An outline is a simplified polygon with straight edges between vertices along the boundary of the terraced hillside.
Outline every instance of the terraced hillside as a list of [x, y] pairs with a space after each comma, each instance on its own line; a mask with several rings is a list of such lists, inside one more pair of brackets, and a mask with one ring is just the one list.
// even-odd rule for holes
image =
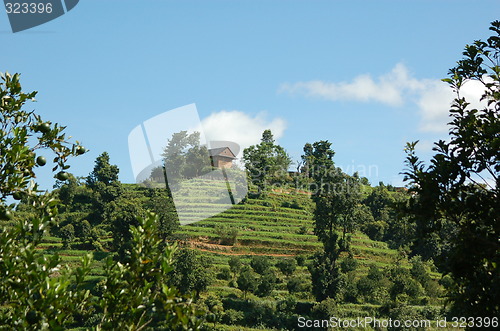
[[[248, 198], [241, 203], [205, 220], [182, 226], [178, 233], [188, 238], [188, 244], [203, 251], [225, 255], [258, 255], [281, 256], [295, 256], [301, 254], [308, 254], [322, 248], [313, 232], [313, 213], [314, 204], [307, 192], [283, 191], [267, 193], [256, 198]], [[357, 232], [353, 237], [353, 247], [357, 258], [362, 261], [382, 263], [395, 257], [396, 251], [388, 249], [385, 243], [372, 241], [365, 235]], [[198, 213], [203, 213], [205, 209], [220, 210], [221, 205], [217, 201], [218, 197], [213, 197], [212, 203], [205, 200], [203, 204], [192, 203], [193, 195], [181, 202], [184, 209], [192, 206], [192, 215], [195, 219]], [[221, 232], [232, 231], [237, 232], [234, 244], [222, 244]], [[216, 183], [216, 185], [223, 185], [223, 183]]]
[[[206, 195], [207, 189], [219, 186], [214, 190], [222, 193], [227, 184], [223, 181], [208, 181], [189, 183], [190, 187], [183, 189], [190, 194], [180, 194], [175, 206], [182, 209], [186, 218], [199, 219], [208, 212], [214, 215], [201, 221], [181, 226], [176, 234], [181, 240], [181, 245], [196, 249], [210, 268], [210, 272], [213, 276], [213, 281], [207, 293], [202, 294], [202, 300], [214, 294], [225, 301], [224, 308], [241, 312], [245, 309], [237, 305], [255, 304], [267, 302], [274, 306], [290, 297], [290, 283], [296, 281], [301, 290], [294, 291], [293, 296], [307, 312], [315, 305], [315, 299], [311, 292], [311, 277], [307, 267], [308, 259], [314, 252], [323, 249], [313, 232], [313, 217], [314, 203], [306, 192], [280, 190], [258, 195], [250, 193], [248, 198], [236, 205], [228, 205], [221, 195]], [[252, 293], [247, 293], [247, 301], [243, 299], [234, 274], [229, 271], [229, 260], [235, 256], [245, 265], [250, 265], [255, 256], [267, 256], [278, 279], [271, 296], [261, 298]], [[354, 284], [358, 280], [368, 274], [371, 265], [381, 268], [399, 265], [409, 269], [411, 265], [396, 251], [388, 248], [386, 243], [373, 241], [359, 231], [352, 235], [352, 250], [358, 266], [350, 282]], [[61, 238], [46, 236], [39, 248], [49, 254], [58, 253], [66, 264], [76, 265], [87, 250], [78, 249], [79, 245], [73, 245], [71, 249], [64, 249]], [[337, 313], [342, 317], [374, 316], [381, 306], [368, 303], [350, 303], [339, 305]], [[105, 257], [112, 253], [95, 251], [93, 268], [88, 283], [88, 289], [94, 289], [96, 284], [102, 279]], [[278, 270], [277, 263], [293, 259], [298, 262], [293, 275], [286, 275]], [[147, 200], [144, 189], [136, 185], [126, 184], [126, 190], [135, 192], [143, 203]], [[418, 311], [427, 307], [437, 310], [441, 300], [433, 300], [413, 307]], [[254, 329], [225, 325], [224, 330], [252, 330]], [[432, 272], [430, 276], [435, 280], [440, 279], [440, 274]], [[100, 238], [104, 242], [112, 238]], [[248, 315], [245, 320], [252, 318]]]

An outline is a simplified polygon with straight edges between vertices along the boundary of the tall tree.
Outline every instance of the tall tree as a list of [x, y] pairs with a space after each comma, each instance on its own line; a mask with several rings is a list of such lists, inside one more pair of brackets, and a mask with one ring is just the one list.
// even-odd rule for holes
[[251, 182], [257, 186], [260, 192], [264, 191], [268, 185], [278, 184], [282, 184], [288, 173], [288, 168], [291, 163], [291, 159], [283, 147], [276, 144], [275, 143], [271, 130], [265, 130], [262, 135], [261, 143], [251, 146], [243, 150], [243, 157], [245, 165], [250, 177]]
[[205, 291], [212, 281], [212, 276], [208, 270], [208, 266], [205, 261], [198, 257], [195, 251], [191, 249], [181, 249], [174, 256], [173, 270], [170, 275], [169, 283], [174, 286], [177, 287], [182, 294], [190, 294], [191, 292], [195, 292], [195, 298], [199, 297], [200, 292]]
[[164, 159], [164, 165], [166, 172], [168, 183], [175, 184], [182, 179], [188, 179], [200, 176], [210, 168], [210, 160], [207, 147], [200, 144], [200, 132], [194, 132], [190, 134], [185, 131], [180, 131], [172, 135], [167, 144], [162, 155]]
[[87, 177], [86, 184], [93, 192], [93, 203], [95, 211], [89, 218], [95, 223], [96, 223], [111, 219], [111, 215], [114, 211], [114, 206], [111, 202], [116, 201], [124, 191], [118, 178], [119, 170], [118, 166], [110, 164], [110, 158], [108, 152], [104, 152], [96, 158], [94, 169]]
[[334, 171], [336, 170], [334, 166], [333, 157], [335, 153], [331, 147], [331, 143], [329, 141], [321, 140], [312, 144], [306, 143], [303, 149], [304, 153], [302, 157], [303, 166], [301, 171], [311, 178], [317, 183], [321, 183], [321, 180], [328, 176], [330, 171]]
[[[415, 143], [408, 143], [406, 149], [407, 153], [405, 178], [410, 184], [414, 196], [411, 201], [410, 215], [416, 220], [418, 238], [413, 249], [417, 250], [428, 243], [428, 238], [438, 238], [441, 233], [445, 235], [440, 241], [440, 245], [448, 248], [434, 255], [437, 264], [443, 272], [450, 274], [456, 283], [455, 290], [450, 294], [457, 312], [469, 316], [498, 316], [500, 312], [498, 300], [500, 296], [500, 279], [499, 275], [500, 257], [500, 186], [500, 62], [500, 21], [494, 21], [489, 29], [494, 33], [486, 42], [479, 40], [465, 47], [462, 58], [454, 68], [450, 69], [448, 78], [444, 79], [457, 95], [450, 109], [451, 119], [449, 133], [449, 141], [438, 141], [433, 149], [437, 153], [432, 157], [430, 166], [425, 166], [415, 153]], [[484, 103], [479, 107], [472, 107], [470, 101], [461, 96], [461, 88], [468, 81], [473, 81], [485, 88], [481, 99]]]

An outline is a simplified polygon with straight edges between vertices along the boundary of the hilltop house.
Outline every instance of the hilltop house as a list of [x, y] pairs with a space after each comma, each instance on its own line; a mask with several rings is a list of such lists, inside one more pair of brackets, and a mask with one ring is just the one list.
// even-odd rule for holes
[[212, 166], [214, 167], [221, 168], [231, 168], [233, 164], [233, 160], [236, 158], [235, 156], [229, 147], [221, 147], [217, 148], [211, 149], [208, 150]]

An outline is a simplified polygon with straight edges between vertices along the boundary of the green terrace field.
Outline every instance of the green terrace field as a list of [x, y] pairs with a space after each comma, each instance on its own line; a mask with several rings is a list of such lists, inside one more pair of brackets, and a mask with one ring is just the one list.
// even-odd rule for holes
[[[322, 249], [322, 245], [314, 234], [314, 224], [313, 217], [314, 203], [308, 194], [304, 192], [285, 191], [277, 192], [272, 191], [259, 196], [252, 194], [242, 202], [204, 220], [181, 226], [174, 235], [180, 240], [180, 246], [195, 249], [210, 266], [213, 281], [204, 297], [214, 294], [232, 300], [241, 300], [242, 293], [235, 285], [233, 276], [224, 277], [220, 275], [229, 272], [228, 263], [231, 257], [238, 256], [243, 264], [249, 264], [252, 258], [259, 255], [269, 257], [273, 265], [282, 259], [300, 258], [305, 262], [299, 265], [291, 277], [277, 273], [279, 279], [272, 296], [264, 299], [274, 302], [285, 299], [289, 294], [287, 287], [287, 281], [293, 276], [302, 280], [304, 288], [310, 288], [294, 295], [304, 306], [313, 307], [315, 300], [311, 293], [311, 277], [306, 265], [312, 254]], [[361, 232], [357, 232], [352, 235], [352, 252], [358, 263], [354, 281], [366, 275], [371, 264], [381, 268], [398, 264], [410, 269], [410, 264], [395, 250], [388, 248], [387, 243], [374, 241]], [[82, 256], [89, 251], [76, 249], [77, 245], [72, 245], [73, 249], [64, 249], [61, 238], [47, 235], [38, 248], [49, 254], [58, 253], [61, 257], [63, 262], [73, 266], [79, 264]], [[209, 198], [200, 196], [197, 201], [191, 196], [187, 196], [176, 203], [183, 207], [184, 217], [200, 218], [208, 209], [212, 212], [221, 209], [220, 198], [216, 196]], [[348, 317], [373, 316], [380, 306], [369, 304], [344, 304], [338, 307], [339, 316]], [[92, 289], [103, 278], [104, 260], [111, 252], [94, 251], [94, 261], [87, 288]], [[130, 191], [141, 192], [140, 185], [127, 185], [126, 189]], [[248, 328], [225, 326], [227, 330], [253, 330]], [[436, 280], [440, 278], [440, 274], [433, 272], [430, 276]], [[262, 300], [250, 292], [247, 297], [256, 300]], [[442, 300], [438, 299], [430, 307], [438, 307]], [[2, 224], [6, 226], [13, 226], [12, 222]], [[112, 238], [100, 238], [104, 242]], [[416, 310], [426, 306], [415, 306]]]

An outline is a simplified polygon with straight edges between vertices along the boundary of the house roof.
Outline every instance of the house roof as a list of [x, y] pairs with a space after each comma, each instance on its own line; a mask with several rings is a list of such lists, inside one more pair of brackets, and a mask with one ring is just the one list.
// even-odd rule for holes
[[230, 158], [236, 158], [235, 156], [229, 147], [218, 147], [220, 148], [209, 149], [208, 151], [210, 156], [220, 156]]

